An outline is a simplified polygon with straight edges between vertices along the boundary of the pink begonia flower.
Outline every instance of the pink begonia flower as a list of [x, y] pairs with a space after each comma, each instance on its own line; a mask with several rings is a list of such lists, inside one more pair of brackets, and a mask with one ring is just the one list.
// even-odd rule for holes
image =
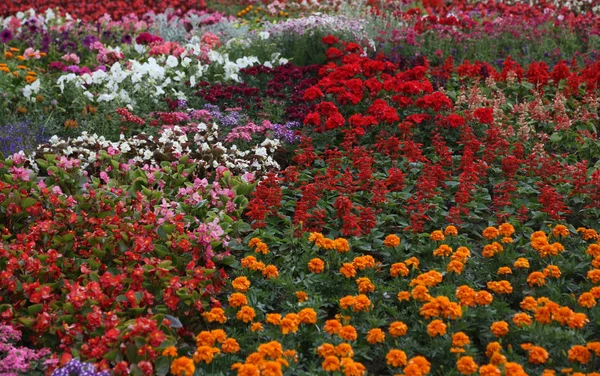
[[39, 50], [34, 50], [34, 49], [30, 47], [31, 48], [27, 48], [23, 54], [23, 58], [24, 56], [25, 60], [29, 60], [30, 58], [41, 59], [41, 55]]
[[80, 63], [80, 59], [76, 54], [72, 53], [70, 54], [66, 54], [60, 58], [67, 62], [72, 62], [70, 63], [78, 64]]
[[7, 171], [12, 174], [12, 178], [15, 180], [26, 181], [30, 181], [30, 175], [31, 171], [23, 167], [12, 167]]
[[104, 181], [106, 183], [107, 183], [111, 180], [110, 179], [108, 175], [105, 171], [102, 171], [100, 174], [100, 179]]
[[253, 173], [249, 172], [247, 172], [242, 175], [242, 177], [243, 181], [247, 183], [251, 183], [255, 181], [255, 177]]
[[24, 156], [22, 154], [18, 153], [14, 153], [11, 157], [13, 162], [18, 165], [23, 164], [26, 160]]

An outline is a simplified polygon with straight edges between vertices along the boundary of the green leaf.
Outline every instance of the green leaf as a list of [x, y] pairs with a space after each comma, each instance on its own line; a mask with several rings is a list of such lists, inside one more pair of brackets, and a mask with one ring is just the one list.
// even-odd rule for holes
[[36, 204], [37, 202], [38, 201], [33, 198], [29, 197], [24, 199], [23, 200], [21, 204], [22, 208], [26, 209]]
[[29, 315], [34, 316], [43, 310], [43, 304], [36, 304], [28, 307], [28, 311]]

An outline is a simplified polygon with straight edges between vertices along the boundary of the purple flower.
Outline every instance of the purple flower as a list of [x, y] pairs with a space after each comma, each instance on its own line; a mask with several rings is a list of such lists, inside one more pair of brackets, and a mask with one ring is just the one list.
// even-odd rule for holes
[[1, 32], [0, 33], [0, 41], [5, 44], [6, 44], [12, 40], [13, 39], [13, 35], [11, 31], [9, 29], [5, 29]]
[[99, 40], [93, 35], [87, 35], [82, 41], [83, 46], [84, 46], [89, 49], [92, 44]]
[[121, 42], [125, 44], [132, 44], [132, 39], [131, 35], [127, 34], [122, 37]]

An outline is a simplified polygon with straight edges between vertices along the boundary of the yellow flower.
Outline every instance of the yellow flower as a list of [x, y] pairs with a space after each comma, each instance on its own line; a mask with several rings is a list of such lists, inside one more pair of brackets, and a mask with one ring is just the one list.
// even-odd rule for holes
[[193, 360], [187, 357], [181, 357], [174, 360], [171, 366], [171, 373], [176, 376], [192, 376], [195, 371], [195, 366]]

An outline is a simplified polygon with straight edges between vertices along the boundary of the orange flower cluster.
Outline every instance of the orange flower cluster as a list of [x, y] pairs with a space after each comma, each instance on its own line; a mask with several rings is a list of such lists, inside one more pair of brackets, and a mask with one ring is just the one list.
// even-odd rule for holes
[[363, 294], [358, 294], [360, 295], [354, 296], [349, 295], [340, 299], [340, 307], [343, 309], [347, 309], [351, 308], [354, 312], [369, 311], [373, 305], [370, 300], [367, 296]]
[[338, 238], [333, 240], [326, 238], [320, 233], [312, 232], [314, 233], [310, 233], [308, 240], [318, 246], [318, 248], [328, 250], [335, 250], [340, 253], [345, 253], [350, 250], [350, 246], [348, 241], [344, 238]]
[[555, 256], [564, 251], [565, 249], [561, 243], [557, 242], [550, 244], [547, 236], [545, 232], [541, 231], [535, 231], [530, 237], [530, 243], [533, 249], [537, 251], [540, 257], [544, 258], [550, 256], [550, 255]]
[[451, 319], [455, 320], [462, 316], [462, 310], [460, 305], [456, 303], [450, 301], [448, 297], [444, 296], [439, 296], [434, 298], [433, 298], [428, 302], [423, 305], [420, 309], [420, 315], [424, 316], [428, 319], [432, 317], [438, 317]]
[[254, 252], [259, 253], [260, 253], [264, 255], [268, 253], [269, 253], [269, 249], [266, 243], [262, 242], [261, 239], [257, 238], [252, 238], [249, 243], [249, 247], [251, 248], [255, 248]]
[[267, 343], [259, 345], [257, 351], [248, 355], [244, 363], [234, 363], [230, 369], [236, 370], [239, 376], [263, 375], [278, 376], [282, 376], [284, 367], [289, 367], [290, 362], [297, 362], [297, 355], [295, 350], [284, 350], [281, 344], [275, 340]]
[[318, 347], [317, 352], [320, 357], [323, 358], [322, 366], [323, 370], [331, 372], [342, 372], [345, 376], [362, 375], [366, 373], [366, 367], [361, 363], [353, 360], [354, 352], [351, 346], [346, 343], [342, 343], [336, 346], [328, 343], [325, 343]]

